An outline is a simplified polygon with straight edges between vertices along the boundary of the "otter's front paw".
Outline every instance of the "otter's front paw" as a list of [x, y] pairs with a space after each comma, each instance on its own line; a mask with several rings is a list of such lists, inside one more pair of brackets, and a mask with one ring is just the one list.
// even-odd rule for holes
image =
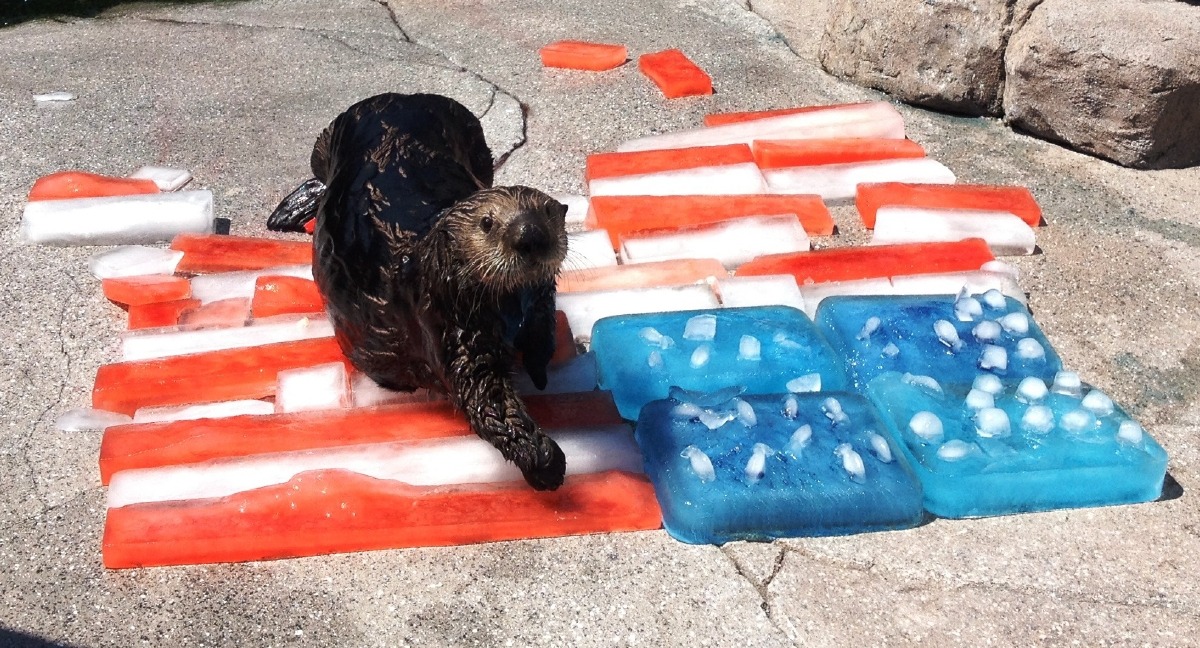
[[564, 453], [555, 441], [544, 435], [540, 435], [533, 445], [515, 461], [521, 470], [525, 479], [535, 490], [556, 490], [564, 481], [566, 464]]

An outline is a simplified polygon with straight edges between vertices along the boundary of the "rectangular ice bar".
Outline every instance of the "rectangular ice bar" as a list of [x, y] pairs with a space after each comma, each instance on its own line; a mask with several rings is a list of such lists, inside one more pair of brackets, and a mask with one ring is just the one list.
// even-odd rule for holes
[[157, 274], [173, 274], [183, 256], [181, 252], [145, 246], [131, 245], [129, 246], [119, 246], [92, 256], [89, 261], [89, 271], [98, 279]]
[[672, 386], [705, 393], [733, 387], [754, 394], [846, 389], [848, 384], [842, 361], [820, 335], [811, 321], [799, 310], [782, 306], [761, 307], [717, 309], [610, 317], [596, 323], [592, 338], [592, 351], [596, 354], [601, 389], [611, 390], [623, 417], [635, 420], [641, 407], [650, 401], [665, 398]]
[[154, 274], [128, 277], [110, 278], [102, 280], [102, 290], [105, 297], [113, 302], [130, 306], [186, 299], [190, 298], [190, 284], [187, 279], [167, 274]]
[[1152, 501], [1160, 496], [1168, 460], [1165, 451], [1131, 418], [1102, 393], [1075, 381], [1073, 394], [1048, 391], [1045, 382], [985, 381], [946, 386], [937, 392], [894, 373], [883, 374], [871, 382], [867, 391], [880, 409], [891, 434], [913, 466], [922, 484], [927, 510], [942, 517], [955, 518], [1010, 514], [1019, 512]]
[[566, 314], [577, 340], [586, 342], [591, 339], [593, 325], [601, 318], [617, 315], [715, 308], [720, 304], [708, 284], [672, 287], [572, 292], [557, 295], [557, 308]]
[[915, 158], [810, 166], [764, 169], [763, 174], [770, 192], [789, 194], [817, 194], [827, 201], [849, 200], [855, 196], [856, 188], [860, 183], [901, 181], [906, 182], [955, 183], [955, 176], [949, 169], [937, 161], [927, 158]]
[[37, 178], [28, 195], [28, 201], [58, 200], [151, 194], [159, 194], [159, 188], [150, 180], [108, 176], [81, 171], [61, 171]]
[[350, 407], [352, 403], [348, 372], [345, 364], [340, 361], [309, 367], [283, 370], [278, 373], [275, 400], [276, 412], [291, 412], [325, 410]]
[[834, 223], [828, 210], [819, 197], [800, 195], [728, 195], [724, 196], [613, 196], [592, 198], [587, 224], [592, 229], [603, 228], [609, 232], [614, 250], [618, 249], [620, 236], [644, 230], [672, 229], [707, 224], [740, 217], [791, 214], [797, 215], [810, 236], [832, 235]]
[[205, 404], [176, 406], [139, 408], [133, 415], [133, 423], [146, 423], [221, 418], [236, 416], [273, 414], [276, 410], [272, 403], [261, 400], [234, 400]]
[[143, 166], [129, 176], [136, 179], [148, 179], [155, 183], [159, 190], [165, 192], [173, 192], [178, 190], [188, 183], [192, 178], [192, 174], [184, 169], [156, 166]]
[[996, 259], [983, 239], [969, 239], [950, 243], [931, 243], [832, 248], [799, 253], [763, 256], [742, 265], [738, 271], [738, 276], [792, 274], [800, 285], [830, 281], [842, 281], [916, 274], [929, 274], [978, 270], [983, 264]]
[[742, 164], [753, 164], [755, 160], [750, 147], [744, 143], [731, 145], [631, 152], [609, 152], [592, 154], [587, 157], [585, 171], [585, 182], [589, 183], [595, 180], [627, 176], [637, 176], [671, 171]]
[[[207, 303], [195, 308], [180, 313], [178, 321], [178, 331], [187, 332], [192, 332], [204, 329], [225, 328], [241, 328], [250, 323], [251, 311], [251, 300], [247, 298], [230, 298]], [[142, 335], [140, 332], [124, 334], [129, 336]], [[187, 352], [195, 352], [209, 349], [204, 347]], [[225, 348], [222, 344], [217, 348]], [[246, 342], [253, 342], [250, 338]], [[151, 334], [150, 330], [144, 333]]]
[[754, 111], [719, 113], [709, 113], [704, 116], [703, 122], [704, 126], [709, 127], [756, 120], [765, 118], [809, 112], [831, 110], [862, 105], [862, 103], [848, 103], [846, 104], [835, 104], [814, 106], [792, 107]]
[[566, 271], [585, 270], [591, 268], [609, 267], [618, 265], [617, 257], [610, 245], [610, 234], [602, 229], [582, 232], [568, 233], [568, 250], [561, 268]]
[[628, 234], [621, 237], [620, 259], [622, 263], [635, 263], [687, 258], [697, 256], [717, 258], [726, 268], [733, 268], [761, 254], [783, 253], [803, 251], [810, 249], [809, 238], [799, 220], [793, 215], [770, 217], [746, 217], [666, 232], [658, 231]]
[[626, 195], [666, 196], [677, 195], [721, 195], [766, 193], [767, 186], [759, 169], [752, 161], [745, 163], [672, 170], [636, 175], [626, 175], [594, 179], [588, 183], [589, 193], [592, 197]]
[[877, 209], [883, 206], [903, 206], [936, 209], [973, 209], [1010, 212], [1019, 216], [1031, 227], [1037, 227], [1042, 221], [1042, 210], [1028, 189], [1017, 186], [1001, 186], [952, 184], [866, 183], [858, 185], [856, 204], [864, 225], [869, 229], [874, 227]]
[[129, 310], [128, 329], [132, 330], [139, 329], [169, 327], [177, 326], [182, 314], [200, 307], [200, 300], [192, 299], [179, 300], [138, 305], [130, 305]]
[[200, 353], [228, 349], [263, 346], [284, 342], [320, 338], [332, 338], [334, 333], [331, 322], [322, 314], [317, 316], [285, 315], [257, 320], [246, 326], [227, 327], [196, 330], [185, 330], [177, 328], [155, 329], [144, 329], [122, 333], [121, 352], [123, 361], [133, 361]]
[[711, 146], [740, 143], [749, 144], [754, 140], [777, 139], [824, 139], [837, 137], [850, 138], [890, 138], [901, 139], [905, 137], [903, 119], [897, 110], [887, 102], [873, 102], [769, 117], [748, 121], [650, 136], [628, 141], [618, 147], [617, 151], [634, 151]]
[[638, 56], [638, 66], [642, 73], [656, 85], [667, 99], [689, 96], [709, 95], [713, 93], [712, 81], [707, 73], [678, 49], [670, 49]]
[[804, 311], [804, 299], [794, 278], [789, 275], [768, 275], [745, 277], [738, 276], [720, 279], [717, 283], [716, 288], [724, 308], [778, 305], [788, 306]]
[[1063, 367], [1059, 357], [1027, 310], [1022, 304], [995, 291], [979, 295], [946, 296], [838, 297], [826, 299], [817, 312], [816, 323], [836, 351], [843, 357], [855, 383], [860, 389], [875, 376], [891, 371], [931, 378], [939, 384], [969, 384], [982, 371], [1013, 382], [1028, 376], [1049, 380]]
[[298, 277], [262, 275], [256, 278], [251, 308], [253, 317], [260, 318], [283, 314], [312, 313], [320, 313], [324, 311], [324, 302], [314, 281]]
[[203, 303], [232, 298], [253, 298], [258, 278], [262, 276], [289, 276], [313, 280], [311, 263], [296, 265], [272, 267], [263, 269], [223, 272], [199, 275], [191, 278], [192, 295]]
[[595, 71], [604, 71], [619, 67], [627, 60], [627, 49], [625, 45], [598, 43], [574, 40], [559, 40], [543, 46], [539, 51], [543, 66], [548, 67]]
[[166, 241], [183, 232], [208, 233], [213, 232], [213, 207], [211, 190], [199, 190], [162, 194], [37, 201], [28, 203], [23, 212], [21, 229], [23, 239], [34, 244], [66, 245], [108, 245], [150, 243]]
[[970, 238], [984, 238], [995, 255], [1031, 255], [1036, 247], [1035, 234], [1032, 228], [1016, 215], [1006, 212], [971, 210], [928, 209], [920, 208], [884, 206], [878, 209], [876, 223], [871, 241], [872, 245], [918, 242], [955, 241]]
[[170, 248], [184, 252], [184, 256], [178, 267], [178, 272], [192, 274], [246, 270], [259, 270], [279, 266], [312, 265], [312, 245], [310, 241], [295, 241], [243, 236], [181, 234], [173, 239]]
[[840, 164], [906, 158], [925, 158], [925, 150], [918, 143], [905, 139], [884, 139], [838, 138], [832, 139], [789, 140], [755, 140], [751, 146], [755, 163], [763, 169]]
[[842, 392], [737, 396], [714, 402], [689, 398], [678, 390], [671, 399], [653, 401], [643, 408], [635, 430], [663, 515], [664, 528], [676, 539], [695, 544], [750, 540], [762, 541], [780, 537], [836, 535], [916, 526], [923, 518], [921, 487], [897, 445], [883, 434], [884, 427], [873, 407], [859, 395]]
[[632, 288], [677, 286], [709, 282], [728, 277], [728, 272], [717, 259], [706, 259], [686, 258], [644, 263], [636, 263], [600, 268], [561, 272], [557, 281], [557, 289], [559, 293], [595, 290], [611, 290]]

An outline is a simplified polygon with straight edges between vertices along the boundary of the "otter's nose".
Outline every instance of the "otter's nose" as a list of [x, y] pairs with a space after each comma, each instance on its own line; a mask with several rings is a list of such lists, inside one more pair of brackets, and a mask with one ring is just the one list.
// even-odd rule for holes
[[535, 256], [543, 254], [552, 249], [554, 242], [548, 229], [539, 217], [523, 212], [512, 221], [505, 232], [506, 243], [518, 254]]

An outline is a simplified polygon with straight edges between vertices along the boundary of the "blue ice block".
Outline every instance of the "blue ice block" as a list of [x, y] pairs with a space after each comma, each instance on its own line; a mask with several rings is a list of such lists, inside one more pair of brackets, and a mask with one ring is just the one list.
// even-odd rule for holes
[[942, 383], [968, 383], [982, 369], [1013, 382], [1029, 375], [1049, 381], [1062, 367], [1059, 357], [1025, 307], [1015, 300], [992, 291], [985, 296], [867, 296], [833, 297], [823, 301], [817, 312], [816, 323], [836, 351], [845, 356], [847, 369], [856, 387], [861, 389], [874, 377], [889, 371], [929, 376]]
[[1168, 459], [1164, 450], [1103, 393], [1080, 384], [1072, 373], [1047, 392], [1046, 384], [1031, 378], [1016, 385], [981, 378], [975, 388], [946, 386], [943, 392], [891, 372], [870, 381], [868, 392], [922, 482], [926, 509], [939, 516], [951, 518], [989, 516], [1031, 511], [1151, 501], [1160, 497]]
[[748, 396], [733, 388], [702, 396], [675, 389], [670, 399], [652, 401], [643, 408], [635, 430], [663, 515], [665, 529], [676, 539], [690, 543], [722, 543], [734, 540], [766, 540], [777, 537], [833, 535], [916, 526], [923, 517], [921, 488], [905, 458], [883, 432], [883, 426], [871, 404], [859, 395], [837, 392]]
[[600, 388], [612, 391], [622, 417], [635, 421], [643, 404], [667, 397], [671, 386], [709, 393], [730, 386], [741, 386], [750, 394], [847, 389], [848, 383], [842, 363], [802, 311], [782, 305], [619, 316], [602, 319], [593, 327], [592, 350], [596, 355]]

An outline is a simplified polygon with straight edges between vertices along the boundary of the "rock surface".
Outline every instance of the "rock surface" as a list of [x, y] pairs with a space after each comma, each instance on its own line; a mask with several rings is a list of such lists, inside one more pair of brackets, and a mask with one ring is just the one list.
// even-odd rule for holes
[[1104, 0], [1080, 3], [1069, 0], [1050, 0], [1040, 5], [1024, 27], [1012, 37], [1007, 49], [1004, 109], [1009, 124], [1034, 134], [1134, 168], [1175, 168], [1200, 164], [1200, 7], [1175, 0], [1154, 0], [1134, 3]]

